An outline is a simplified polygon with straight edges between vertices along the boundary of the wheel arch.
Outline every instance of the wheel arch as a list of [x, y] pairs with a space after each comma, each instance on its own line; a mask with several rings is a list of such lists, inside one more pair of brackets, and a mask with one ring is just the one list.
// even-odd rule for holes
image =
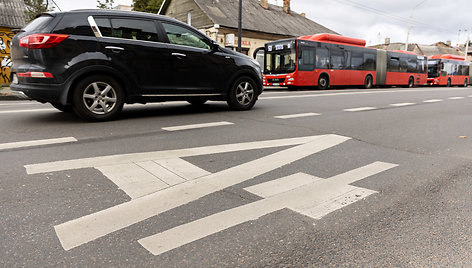
[[247, 76], [254, 80], [254, 82], [256, 82], [258, 92], [257, 96], [258, 96], [262, 93], [263, 89], [262, 87], [262, 83], [258, 83], [260, 80], [259, 76], [252, 71], [247, 69], [243, 69], [236, 72], [236, 73], [232, 75], [227, 84], [224, 93], [227, 97], [229, 90], [230, 92], [231, 88], [236, 80], [240, 78], [240, 77]]
[[82, 69], [73, 74], [69, 80], [66, 83], [65, 91], [62, 94], [60, 101], [60, 104], [67, 105], [72, 103], [72, 98], [74, 89], [77, 84], [84, 78], [91, 75], [105, 75], [110, 77], [117, 81], [122, 87], [125, 95], [125, 103], [128, 103], [130, 100], [130, 96], [134, 93], [130, 91], [133, 89], [132, 84], [122, 73], [110, 67], [106, 66], [91, 66]]

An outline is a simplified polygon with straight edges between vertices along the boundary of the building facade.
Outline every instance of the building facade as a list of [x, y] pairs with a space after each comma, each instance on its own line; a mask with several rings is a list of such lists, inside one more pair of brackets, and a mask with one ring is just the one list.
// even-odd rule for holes
[[[290, 0], [283, 0], [284, 6], [280, 6], [268, 4], [268, 0], [243, 0], [242, 31], [242, 52], [251, 56], [256, 49], [264, 46], [265, 42], [319, 33], [331, 33], [335, 34], [337, 33], [307, 18], [304, 13], [299, 14], [290, 10]], [[222, 46], [235, 50], [238, 45], [238, 27], [239, 1], [231, 0], [164, 0], [159, 12], [159, 14], [169, 16], [193, 26], [211, 38], [215, 40]]]
[[1, 0], [0, 5], [0, 85], [6, 85], [10, 84], [10, 70], [12, 63], [10, 56], [11, 41], [14, 35], [12, 30], [15, 29], [22, 28], [25, 24], [25, 17], [24, 13], [25, 7], [23, 0]]

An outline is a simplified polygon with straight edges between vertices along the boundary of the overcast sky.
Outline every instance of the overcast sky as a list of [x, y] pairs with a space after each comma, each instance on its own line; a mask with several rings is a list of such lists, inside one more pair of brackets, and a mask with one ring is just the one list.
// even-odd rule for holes
[[[318, 23], [343, 35], [365, 39], [369, 45], [383, 43], [386, 37], [391, 38], [391, 42], [405, 42], [410, 22], [412, 26], [409, 39], [410, 43], [430, 44], [441, 41], [451, 41], [453, 45], [466, 42], [467, 36], [466, 29], [472, 29], [472, 0], [337, 0], [291, 0], [291, 9], [298, 13], [306, 13], [307, 17]], [[67, 10], [85, 8], [96, 8], [97, 0], [54, 0], [62, 10]], [[115, 4], [131, 5], [133, 0], [115, 0]], [[268, 0], [273, 4], [282, 5], [283, 0]]]

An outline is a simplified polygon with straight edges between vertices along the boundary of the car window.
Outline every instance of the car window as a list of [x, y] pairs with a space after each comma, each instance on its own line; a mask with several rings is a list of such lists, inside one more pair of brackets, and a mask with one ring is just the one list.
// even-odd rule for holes
[[155, 22], [146, 20], [126, 19], [119, 19], [97, 18], [95, 21], [100, 30], [102, 36], [107, 37], [111, 37], [127, 39], [147, 41], [151, 41], [158, 42], [158, 36], [156, 27]]
[[203, 37], [198, 35], [189, 29], [179, 26], [173, 24], [163, 23], [162, 24], [165, 30], [168, 38], [171, 44], [181, 45], [205, 49], [210, 49], [210, 46]]

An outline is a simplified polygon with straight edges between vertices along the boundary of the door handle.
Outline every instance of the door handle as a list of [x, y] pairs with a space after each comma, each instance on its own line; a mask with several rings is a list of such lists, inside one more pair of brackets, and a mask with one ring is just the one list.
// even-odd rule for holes
[[122, 51], [125, 49], [121, 47], [109, 46], [104, 47], [107, 49], [110, 49], [114, 51]]
[[186, 55], [181, 53], [172, 53], [172, 56], [181, 57], [186, 57]]

